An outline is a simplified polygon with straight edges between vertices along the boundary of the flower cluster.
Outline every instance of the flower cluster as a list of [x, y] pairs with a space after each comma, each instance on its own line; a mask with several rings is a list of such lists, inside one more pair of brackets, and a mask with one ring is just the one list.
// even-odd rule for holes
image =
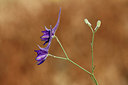
[[[46, 59], [48, 56], [48, 52], [51, 44], [52, 38], [55, 34], [57, 28], [59, 24], [61, 11], [61, 9], [60, 7], [58, 19], [56, 24], [52, 30], [52, 26], [51, 25], [49, 30], [45, 25], [45, 31], [42, 31], [43, 35], [40, 37], [42, 41], [45, 41], [43, 45], [45, 45], [46, 44], [48, 45], [44, 48], [41, 48], [38, 44], [39, 50], [35, 50], [36, 54], [37, 52], [37, 57], [34, 59], [37, 61], [37, 65], [39, 65], [43, 63]], [[47, 44], [47, 43], [48, 43], [49, 44]]]

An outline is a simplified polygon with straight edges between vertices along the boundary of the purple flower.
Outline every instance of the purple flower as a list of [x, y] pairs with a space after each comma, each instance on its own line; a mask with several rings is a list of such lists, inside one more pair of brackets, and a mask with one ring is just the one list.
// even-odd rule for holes
[[[46, 42], [42, 45], [44, 45], [49, 42], [50, 36], [50, 31], [52, 34], [51, 38], [53, 35], [54, 37], [54, 35], [59, 24], [61, 11], [61, 9], [60, 7], [58, 19], [56, 24], [53, 29], [52, 28], [52, 27], [51, 25], [49, 30], [45, 25], [45, 31], [42, 31], [43, 35], [40, 37], [42, 41], [44, 41]], [[51, 28], [52, 30], [50, 30]]]
[[[38, 44], [38, 46], [40, 50], [35, 50], [36, 53], [37, 51], [37, 57], [34, 59], [37, 61], [37, 65], [39, 65], [43, 63], [46, 59], [48, 57], [48, 53], [50, 46], [52, 38], [51, 35], [53, 34], [51, 32], [53, 31], [50, 31], [50, 35], [48, 36], [50, 36], [49, 41], [47, 47], [43, 48], [41, 48]], [[51, 30], [52, 30], [52, 29], [51, 28]]]
[[48, 49], [44, 48], [42, 48], [39, 46], [37, 46], [41, 49], [39, 50], [35, 50], [36, 53], [37, 51], [37, 58], [36, 56], [37, 65], [39, 65], [43, 63], [46, 59], [48, 55]]
[[[40, 37], [42, 41], [45, 41], [45, 43], [43, 45], [44, 45], [49, 42], [49, 39], [50, 39], [50, 32], [52, 32], [52, 30], [50, 31], [50, 29], [47, 29], [47, 27], [45, 26], [46, 31], [42, 31], [43, 35]], [[52, 29], [52, 28], [51, 29]]]
[[39, 50], [35, 50], [36, 53], [37, 51], [37, 57], [34, 59], [37, 61], [37, 65], [39, 65], [43, 63], [46, 59], [48, 57], [48, 53], [50, 45], [52, 40], [52, 35], [53, 37], [59, 24], [61, 11], [61, 7], [60, 9], [58, 19], [56, 24], [52, 30], [52, 26], [50, 26], [50, 29], [47, 29], [46, 25], [45, 27], [45, 31], [42, 31], [43, 35], [40, 37], [42, 41], [44, 41], [46, 42], [42, 45], [46, 45], [44, 44], [48, 43], [47, 47], [43, 48], [41, 48], [38, 44]]

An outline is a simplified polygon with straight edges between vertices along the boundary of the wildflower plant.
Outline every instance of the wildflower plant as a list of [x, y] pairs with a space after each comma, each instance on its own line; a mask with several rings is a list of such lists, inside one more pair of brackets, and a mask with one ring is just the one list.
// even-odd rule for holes
[[[97, 24], [95, 28], [96, 29], [93, 29], [90, 22], [86, 19], [84, 19], [85, 23], [88, 25], [92, 32], [92, 36], [91, 47], [92, 64], [92, 71], [90, 72], [81, 66], [70, 59], [67, 54], [58, 38], [55, 34], [56, 31], [58, 27], [60, 20], [61, 9], [60, 7], [58, 19], [56, 25], [52, 28], [51, 24], [50, 27], [50, 29], [48, 29], [45, 25], [45, 31], [42, 31], [43, 35], [40, 37], [42, 41], [45, 41], [43, 45], [46, 45], [46, 43], [48, 43], [47, 46], [45, 48], [41, 48], [38, 44], [39, 50], [35, 50], [36, 54], [37, 52], [37, 57], [34, 59], [37, 61], [37, 65], [39, 65], [43, 63], [46, 59], [49, 55], [50, 56], [52, 57], [61, 59], [66, 60], [70, 62], [78, 67], [90, 75], [91, 78], [96, 85], [98, 85], [98, 83], [95, 77], [94, 72], [94, 68], [95, 70], [93, 58], [94, 57], [93, 54], [94, 40], [95, 33], [96, 33], [99, 28], [101, 24], [101, 21], [99, 20], [98, 19]], [[51, 42], [53, 38], [55, 38], [59, 44], [63, 51], [65, 55], [65, 59], [64, 57], [60, 57], [53, 55], [48, 52], [51, 44]]]

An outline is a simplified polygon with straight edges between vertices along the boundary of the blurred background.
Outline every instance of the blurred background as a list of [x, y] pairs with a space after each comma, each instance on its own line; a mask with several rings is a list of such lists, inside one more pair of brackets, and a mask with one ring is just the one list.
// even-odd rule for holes
[[[50, 27], [50, 25], [54, 26], [57, 20], [60, 7], [62, 8], [61, 13], [61, 17], [59, 26], [56, 34], [60, 40], [70, 58], [91, 72], [91, 50], [90, 45], [92, 36], [91, 31], [88, 26], [84, 22], [85, 17], [91, 22], [93, 27], [95, 27], [97, 20], [101, 20], [102, 24], [101, 26], [95, 35], [94, 50], [95, 75], [99, 85], [128, 85], [128, 0], [68, 0], [0, 0], [0, 85], [94, 85], [91, 79], [87, 73], [70, 63], [64, 60], [56, 59], [49, 57], [47, 59], [44, 63], [39, 66], [36, 63], [35, 59], [37, 55], [33, 50], [38, 50], [37, 43], [43, 48], [43, 43], [40, 38], [42, 35], [41, 31], [44, 30], [44, 26]], [[52, 40], [52, 43], [49, 54], [50, 53], [55, 55], [65, 57], [59, 45], [56, 40]]]

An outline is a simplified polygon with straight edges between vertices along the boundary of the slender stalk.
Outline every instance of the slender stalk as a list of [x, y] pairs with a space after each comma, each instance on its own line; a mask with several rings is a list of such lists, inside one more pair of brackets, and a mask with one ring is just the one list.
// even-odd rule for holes
[[53, 54], [48, 54], [48, 56], [49, 56], [60, 59], [67, 60], [80, 68], [89, 74], [93, 76], [90, 72], [86, 70], [82, 67], [70, 59], [65, 58], [52, 55]]
[[91, 73], [82, 67], [81, 66], [70, 59], [67, 60], [72, 63], [78, 67], [86, 72], [91, 75], [93, 74]]
[[96, 31], [93, 31], [92, 33], [93, 35], [92, 36], [91, 49], [92, 61], [92, 74], [91, 78], [94, 82], [96, 85], [98, 85], [98, 83], [94, 75], [94, 63], [93, 59], [94, 55], [93, 57], [93, 52], [94, 40], [94, 36]]
[[60, 59], [67, 60], [67, 58], [60, 57], [52, 55], [53, 54], [48, 54], [48, 56], [49, 56]]
[[90, 26], [89, 26], [93, 34], [94, 31], [92, 27]]
[[94, 42], [94, 38], [95, 32], [91, 32], [93, 33], [92, 37], [91, 48], [92, 61], [92, 73], [94, 73], [94, 67], [93, 54], [93, 50]]
[[69, 59], [67, 54], [62, 45], [57, 37], [57, 36], [54, 35], [54, 36], [61, 47], [67, 59]]
[[93, 78], [96, 85], [98, 85], [98, 83], [94, 75], [92, 75]]
[[65, 55], [67, 60], [77, 66], [81, 69], [88, 73], [88, 74], [92, 75], [91, 72], [88, 71], [76, 63], [70, 59], [69, 58], [66, 52], [60, 42], [58, 38], [56, 38], [58, 37], [54, 35], [54, 36], [61, 47]]
[[67, 60], [81, 69], [89, 74], [96, 85], [98, 85], [97, 81], [94, 75], [94, 71], [93, 58], [93, 50], [94, 36], [95, 32], [93, 31], [92, 41], [91, 45], [92, 53], [92, 73], [88, 71], [81, 66], [70, 59], [69, 58], [67, 54], [62, 45], [57, 37], [57, 36], [54, 35], [54, 39], [55, 37], [57, 41], [61, 47], [66, 57], [67, 58], [59, 57], [55, 56], [50, 54], [49, 55], [55, 58], [57, 58]]

